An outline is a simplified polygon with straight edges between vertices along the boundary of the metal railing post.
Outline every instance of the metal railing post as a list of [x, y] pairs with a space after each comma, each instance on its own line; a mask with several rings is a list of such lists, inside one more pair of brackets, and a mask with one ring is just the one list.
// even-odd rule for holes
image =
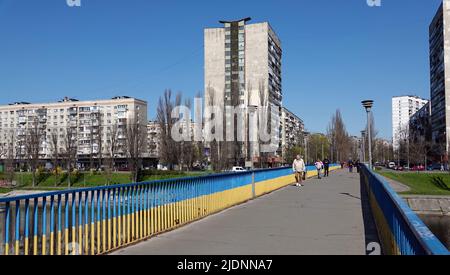
[[252, 172], [252, 197], [253, 199], [256, 198], [256, 193], [255, 178], [255, 172]]

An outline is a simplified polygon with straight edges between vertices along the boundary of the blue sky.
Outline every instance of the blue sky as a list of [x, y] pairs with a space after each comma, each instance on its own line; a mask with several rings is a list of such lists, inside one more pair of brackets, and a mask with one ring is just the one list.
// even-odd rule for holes
[[428, 27], [441, 1], [437, 0], [382, 0], [382, 7], [370, 8], [364, 0], [230, 0], [226, 1], [204, 0], [172, 0], [160, 1], [138, 0], [81, 0], [82, 6], [78, 8], [67, 7], [66, 0], [0, 0], [0, 105], [16, 101], [46, 102], [59, 100], [63, 96], [75, 97], [81, 100], [107, 98], [118, 95], [134, 96], [148, 101], [150, 118], [154, 118], [157, 99], [167, 87], [191, 97], [203, 90], [203, 28], [219, 26], [218, 19], [230, 20], [251, 16], [254, 22], [269, 21], [281, 39], [283, 46], [283, 83], [284, 105], [302, 117], [310, 131], [325, 131], [331, 116], [337, 108], [341, 109], [349, 132], [357, 135], [364, 126], [364, 112], [359, 102], [367, 98], [376, 100], [374, 112], [377, 126], [382, 137], [391, 138], [391, 96], [411, 93], [429, 99]]

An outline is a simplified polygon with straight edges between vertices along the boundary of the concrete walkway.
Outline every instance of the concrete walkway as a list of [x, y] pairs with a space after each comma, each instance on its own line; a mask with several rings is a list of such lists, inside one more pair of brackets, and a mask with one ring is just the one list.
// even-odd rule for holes
[[113, 254], [121, 255], [125, 254], [150, 255], [156, 254], [169, 255], [258, 255], [291, 254], [297, 255], [312, 254], [365, 254], [366, 243], [374, 240], [374, 230], [367, 206], [361, 203], [362, 196], [358, 173], [350, 174], [346, 171], [336, 171], [328, 178], [320, 180], [311, 178], [302, 189], [295, 187], [288, 187], [244, 204], [227, 210], [176, 230], [169, 232], [133, 246], [117, 251]]

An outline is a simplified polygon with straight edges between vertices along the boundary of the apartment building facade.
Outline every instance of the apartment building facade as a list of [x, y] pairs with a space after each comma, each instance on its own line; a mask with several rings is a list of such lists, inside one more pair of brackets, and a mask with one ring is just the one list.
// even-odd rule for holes
[[13, 158], [17, 160], [27, 160], [27, 143], [30, 133], [34, 131], [39, 133], [39, 157], [43, 160], [51, 160], [56, 152], [61, 156], [70, 149], [75, 150], [79, 168], [86, 166], [93, 159], [102, 158], [108, 154], [112, 141], [116, 144], [115, 157], [122, 159], [127, 156], [124, 148], [126, 141], [126, 127], [132, 123], [147, 127], [147, 102], [129, 97], [117, 97], [107, 100], [80, 101], [66, 97], [62, 100], [54, 103], [34, 104], [23, 102], [19, 102], [4, 106], [0, 106], [0, 147], [3, 151], [1, 158]]
[[393, 144], [395, 151], [399, 148], [401, 140], [409, 138], [409, 125], [411, 117], [428, 103], [428, 100], [421, 98], [417, 96], [405, 95], [407, 96], [397, 96], [392, 98], [392, 118]]
[[[223, 111], [226, 107], [243, 108], [248, 112], [252, 109], [260, 110], [265, 106], [272, 117], [280, 121], [282, 113], [282, 93], [281, 62], [282, 56], [281, 41], [268, 23], [248, 24], [250, 17], [235, 21], [220, 21], [223, 27], [205, 29], [204, 34], [205, 64], [205, 101], [207, 106], [219, 106]], [[238, 124], [237, 119], [242, 119], [240, 128], [234, 127], [234, 141], [230, 142], [229, 158], [237, 164], [243, 164], [244, 160], [254, 159], [260, 156], [258, 144], [250, 143], [249, 124], [248, 116], [242, 118], [228, 119], [224, 126], [225, 130], [230, 127], [230, 123]], [[281, 136], [281, 127], [274, 127], [272, 135], [277, 137], [279, 143]], [[237, 136], [245, 137], [243, 141], [237, 143]], [[272, 155], [280, 154], [281, 150], [275, 150]]]
[[296, 115], [292, 112], [287, 109], [288, 108], [283, 107], [282, 112], [282, 117], [281, 121], [282, 129], [282, 136], [281, 140], [282, 154], [283, 158], [285, 157], [288, 150], [296, 146], [300, 146], [302, 144], [304, 137], [305, 128], [303, 120]]
[[431, 118], [432, 140], [436, 147], [441, 147], [436, 154], [448, 158], [449, 147], [450, 117], [450, 78], [447, 76], [450, 71], [450, 1], [443, 1], [430, 25], [429, 30], [430, 63], [431, 101]]
[[409, 138], [410, 142], [414, 143], [418, 143], [431, 142], [432, 138], [431, 121], [431, 106], [430, 102], [426, 104], [410, 118], [409, 127]]

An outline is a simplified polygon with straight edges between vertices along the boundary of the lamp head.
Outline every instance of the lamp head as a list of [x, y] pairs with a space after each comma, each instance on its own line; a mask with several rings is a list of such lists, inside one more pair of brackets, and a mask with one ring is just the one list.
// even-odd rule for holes
[[370, 112], [373, 106], [374, 101], [372, 100], [364, 100], [366, 101], [362, 101], [362, 104], [364, 108], [365, 108], [367, 112]]

